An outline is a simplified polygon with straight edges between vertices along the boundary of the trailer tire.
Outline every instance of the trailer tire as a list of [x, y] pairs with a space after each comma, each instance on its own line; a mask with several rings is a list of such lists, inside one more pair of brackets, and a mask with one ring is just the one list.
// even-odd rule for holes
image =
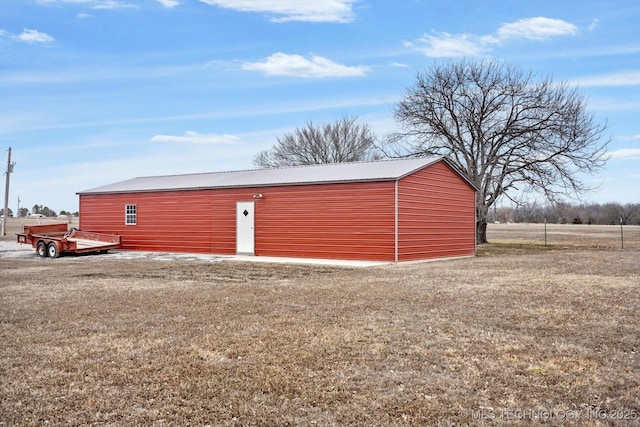
[[36, 253], [41, 257], [46, 257], [48, 256], [48, 252], [46, 243], [42, 241], [41, 241], [37, 243]]
[[54, 258], [58, 258], [60, 255], [58, 247], [56, 243], [51, 241], [47, 247], [47, 252], [49, 257]]

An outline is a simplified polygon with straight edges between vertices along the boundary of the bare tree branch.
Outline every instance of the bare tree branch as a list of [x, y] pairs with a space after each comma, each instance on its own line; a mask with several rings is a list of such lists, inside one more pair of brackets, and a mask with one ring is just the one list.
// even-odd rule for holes
[[357, 118], [344, 116], [334, 123], [326, 123], [320, 126], [309, 121], [304, 128], [297, 128], [293, 134], [286, 134], [282, 137], [277, 139], [277, 144], [270, 149], [260, 152], [254, 159], [253, 163], [258, 166], [267, 168], [297, 165], [306, 165], [349, 162], [381, 159], [382, 153], [377, 149], [375, 136], [367, 124], [357, 124]]
[[581, 173], [594, 174], [605, 165], [608, 139], [603, 137], [608, 124], [596, 122], [593, 114], [589, 113], [586, 101], [576, 90], [568, 87], [566, 83], [555, 83], [550, 79], [536, 80], [534, 74], [497, 62], [485, 61], [477, 63], [464, 62], [432, 67], [428, 72], [418, 74], [416, 84], [405, 92], [393, 115], [402, 129], [387, 140], [383, 151], [391, 156], [416, 157], [438, 154], [448, 156], [480, 190], [477, 197], [478, 243], [486, 242], [486, 219], [488, 210], [500, 197], [507, 196], [512, 190], [542, 192], [548, 199], [555, 200], [560, 196], [579, 196], [591, 188], [579, 178]]

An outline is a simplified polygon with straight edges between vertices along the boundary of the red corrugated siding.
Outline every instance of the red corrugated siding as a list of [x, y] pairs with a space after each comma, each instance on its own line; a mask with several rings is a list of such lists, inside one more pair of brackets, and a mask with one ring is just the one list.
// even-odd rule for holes
[[[222, 254], [236, 254], [236, 202], [253, 200], [254, 194], [263, 193], [263, 198], [255, 201], [255, 255], [270, 256], [395, 261], [395, 181], [250, 188], [152, 192], [146, 193], [80, 195], [80, 227], [86, 230], [122, 235], [123, 249]], [[444, 163], [438, 162], [399, 181], [399, 261], [474, 254], [475, 224], [474, 191]], [[127, 204], [137, 204], [137, 225], [125, 225], [124, 211]]]
[[[80, 195], [80, 228], [100, 232], [109, 232], [122, 235], [123, 249], [158, 251], [211, 252], [212, 236], [214, 229], [212, 225], [215, 214], [209, 190], [184, 191], [122, 194]], [[137, 225], [125, 225], [124, 211], [127, 204], [137, 204]], [[222, 253], [232, 253], [221, 248]], [[222, 245], [224, 249], [224, 239], [220, 239]], [[230, 243], [235, 246], [235, 238]], [[223, 223], [216, 228], [222, 227]]]
[[280, 187], [261, 190], [265, 198], [256, 202], [256, 255], [350, 259], [383, 260], [394, 260], [394, 184], [390, 182], [373, 182]]
[[455, 172], [444, 162], [439, 162], [400, 180], [398, 184], [399, 216], [399, 237], [398, 260], [403, 261], [443, 257], [471, 255], [475, 254], [475, 191]]
[[[235, 210], [237, 201], [253, 201], [253, 194], [262, 193], [264, 197], [255, 201], [255, 254], [265, 256], [282, 256], [320, 258], [382, 260], [392, 261], [394, 257], [394, 186], [392, 182], [374, 182], [273, 187], [120, 194], [84, 195], [80, 197], [80, 225], [82, 229], [123, 235], [123, 249], [211, 253], [218, 254], [235, 254], [236, 223]], [[124, 225], [125, 204], [136, 204], [138, 216], [137, 225]]]

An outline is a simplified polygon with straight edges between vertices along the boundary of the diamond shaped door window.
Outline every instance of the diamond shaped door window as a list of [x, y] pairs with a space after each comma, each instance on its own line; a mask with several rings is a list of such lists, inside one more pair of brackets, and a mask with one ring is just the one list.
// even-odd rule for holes
[[245, 209], [243, 213], [243, 214], [245, 217], [248, 216], [249, 212]]

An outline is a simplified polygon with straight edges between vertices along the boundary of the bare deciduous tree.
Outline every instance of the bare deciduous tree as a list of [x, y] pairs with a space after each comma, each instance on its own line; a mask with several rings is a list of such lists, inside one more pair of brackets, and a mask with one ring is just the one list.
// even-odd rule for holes
[[625, 224], [629, 224], [633, 223], [634, 217], [639, 217], [640, 211], [640, 204], [636, 204], [628, 203], [623, 205], [616, 203], [611, 203], [607, 205], [609, 216], [609, 222], [614, 224], [621, 220]]
[[393, 113], [402, 130], [390, 138], [385, 149], [397, 156], [447, 155], [454, 163], [479, 189], [476, 206], [477, 220], [477, 243], [486, 243], [487, 212], [500, 197], [509, 197], [516, 189], [520, 192], [533, 190], [543, 193], [550, 201], [561, 195], [577, 196], [590, 189], [580, 178], [581, 173], [594, 173], [605, 165], [608, 139], [603, 139], [606, 123], [597, 123], [588, 109], [584, 97], [565, 83], [556, 83], [549, 79], [536, 80], [534, 74], [522, 72], [519, 68], [492, 61], [451, 63], [439, 66], [435, 65], [427, 72], [418, 74], [415, 86], [407, 90]]
[[305, 127], [296, 129], [294, 133], [286, 134], [282, 137], [277, 139], [277, 143], [273, 148], [260, 152], [254, 159], [253, 163], [258, 166], [267, 168], [287, 166], [338, 163], [381, 159], [381, 155], [376, 146], [376, 139], [368, 124], [360, 124], [356, 122], [357, 118], [345, 116], [334, 123], [328, 123], [317, 125], [311, 122], [307, 123]]

